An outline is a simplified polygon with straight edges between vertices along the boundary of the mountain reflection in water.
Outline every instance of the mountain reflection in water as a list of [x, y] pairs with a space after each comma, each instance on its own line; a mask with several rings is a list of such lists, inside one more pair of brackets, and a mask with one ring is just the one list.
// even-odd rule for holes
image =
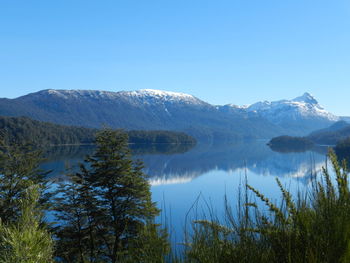
[[[229, 172], [246, 169], [256, 174], [263, 175], [269, 175], [283, 177], [299, 177], [307, 179], [314, 172], [319, 171], [324, 164], [327, 148], [319, 148], [304, 152], [298, 152], [280, 153], [272, 151], [266, 144], [266, 141], [243, 141], [229, 144], [225, 143], [212, 145], [204, 144], [199, 144], [194, 147], [183, 145], [131, 145], [134, 158], [144, 161], [144, 172], [149, 175], [151, 184], [155, 185], [181, 183], [186, 183], [197, 177], [214, 170], [219, 170]], [[66, 167], [77, 167], [78, 163], [83, 161], [86, 155], [93, 154], [95, 147], [91, 146], [70, 146], [52, 147], [44, 151], [46, 161], [42, 164], [42, 168], [46, 170], [52, 170], [50, 177], [54, 179], [63, 175]]]
[[[327, 148], [322, 148], [300, 153], [284, 153], [274, 152], [266, 145], [266, 141], [247, 141], [245, 142], [226, 143], [211, 145], [199, 144], [192, 148], [188, 146], [162, 145], [131, 145], [134, 158], [144, 161], [144, 172], [149, 175], [149, 180], [151, 185], [152, 199], [162, 211], [158, 219], [162, 223], [171, 226], [171, 243], [175, 244], [183, 242], [183, 233], [187, 223], [199, 217], [197, 211], [207, 212], [209, 203], [215, 210], [215, 214], [219, 216], [224, 214], [225, 209], [224, 202], [224, 197], [228, 197], [231, 204], [236, 204], [238, 191], [242, 179], [245, 173], [250, 184], [260, 190], [268, 197], [279, 201], [280, 192], [275, 181], [276, 176], [280, 177], [283, 184], [294, 193], [299, 189], [306, 189], [312, 174], [319, 171], [324, 164]], [[77, 167], [78, 163], [83, 161], [85, 156], [93, 154], [95, 146], [71, 146], [69, 147], [51, 147], [45, 151], [47, 161], [41, 165], [44, 170], [53, 170], [49, 176], [53, 179], [64, 178], [65, 167]]]

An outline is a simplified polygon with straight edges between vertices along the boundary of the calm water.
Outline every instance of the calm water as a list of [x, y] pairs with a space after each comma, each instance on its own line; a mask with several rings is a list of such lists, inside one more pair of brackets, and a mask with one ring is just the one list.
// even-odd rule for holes
[[[200, 144], [190, 150], [185, 147], [164, 146], [150, 147], [133, 145], [134, 156], [144, 162], [145, 166], [144, 171], [150, 176], [150, 180], [153, 199], [163, 211], [159, 221], [168, 223], [174, 240], [181, 242], [184, 228], [192, 219], [203, 217], [211, 208], [219, 218], [224, 214], [224, 197], [225, 194], [234, 208], [237, 202], [238, 187], [247, 175], [248, 183], [273, 200], [279, 200], [280, 194], [274, 178], [279, 177], [283, 184], [293, 192], [299, 189], [303, 190], [308, 186], [312, 172], [319, 171], [325, 162], [326, 148], [320, 148], [301, 153], [282, 153], [274, 152], [267, 146], [265, 141], [251, 141], [228, 144], [206, 145]], [[87, 154], [91, 154], [95, 148], [89, 146], [82, 146], [78, 147], [58, 147], [52, 148], [47, 152], [48, 160], [41, 166], [45, 169], [53, 170], [50, 177], [54, 178], [62, 176], [66, 166], [73, 166], [82, 161]]]

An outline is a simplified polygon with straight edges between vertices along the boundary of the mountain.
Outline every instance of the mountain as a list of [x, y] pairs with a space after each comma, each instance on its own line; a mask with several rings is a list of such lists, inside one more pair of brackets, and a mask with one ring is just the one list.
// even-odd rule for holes
[[344, 121], [340, 121], [327, 128], [312, 132], [307, 138], [317, 144], [334, 145], [338, 143], [338, 142], [347, 138], [350, 137], [350, 124]]
[[349, 127], [350, 125], [348, 122], [341, 120], [336, 122], [335, 123], [328, 127], [323, 129], [321, 129], [314, 131], [307, 136], [309, 137], [316, 136], [331, 132], [335, 132], [347, 127]]
[[346, 122], [350, 123], [350, 117], [346, 116], [341, 116], [340, 119]]
[[85, 90], [55, 90], [49, 89], [30, 94], [14, 99], [0, 99], [0, 115], [11, 116], [27, 116], [33, 119], [67, 125], [82, 126], [92, 128], [99, 128], [104, 125], [114, 128], [123, 128], [129, 130], [172, 130], [185, 132], [201, 140], [207, 140], [211, 141], [216, 138], [223, 138], [232, 140], [258, 138], [268, 138], [287, 133], [294, 135], [307, 134], [313, 130], [327, 127], [338, 118], [324, 110], [311, 95], [307, 94], [290, 101], [285, 100], [276, 102], [262, 102], [247, 106], [240, 107], [231, 104], [222, 106], [212, 105], [188, 94], [147, 89], [147, 90], [113, 92]]
[[301, 96], [290, 100], [283, 100], [270, 102], [268, 101], [258, 102], [249, 106], [244, 109], [248, 112], [255, 112], [260, 116], [265, 118], [274, 124], [279, 126], [288, 130], [288, 135], [304, 135], [314, 130], [321, 129], [330, 125], [340, 118], [325, 110], [312, 95], [308, 93], [305, 93]]
[[222, 112], [215, 107], [193, 96], [187, 94], [154, 90], [126, 91], [117, 92], [74, 90], [45, 90], [30, 94], [14, 99], [0, 99], [0, 115], [13, 116], [26, 116], [43, 121], [54, 122], [59, 124], [81, 126], [93, 128], [98, 128], [105, 125], [115, 128], [124, 128], [130, 130], [172, 130], [186, 132], [200, 139], [225, 138], [235, 139], [250, 138], [268, 138], [280, 134], [284, 130], [258, 116], [247, 118], [238, 113], [228, 113]]

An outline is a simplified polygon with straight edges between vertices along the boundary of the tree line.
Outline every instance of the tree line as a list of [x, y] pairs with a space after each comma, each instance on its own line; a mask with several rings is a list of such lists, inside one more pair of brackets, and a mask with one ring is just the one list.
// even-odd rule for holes
[[[33, 120], [27, 117], [8, 117], [0, 116], [0, 134], [7, 143], [14, 143], [21, 144], [30, 142], [32, 144], [37, 147], [43, 147], [53, 145], [87, 144], [93, 144], [95, 141], [95, 136], [98, 131], [97, 129], [87, 128], [83, 127], [67, 126]], [[129, 143], [154, 144], [168, 143], [171, 144], [196, 144], [196, 140], [192, 137], [182, 132], [157, 130], [155, 131], [125, 131], [128, 135]]]

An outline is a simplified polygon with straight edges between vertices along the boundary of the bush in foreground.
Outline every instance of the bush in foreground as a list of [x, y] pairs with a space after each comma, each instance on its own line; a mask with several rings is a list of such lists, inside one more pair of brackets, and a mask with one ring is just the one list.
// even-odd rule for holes
[[[247, 184], [245, 188], [247, 192], [242, 194], [243, 199], [241, 209], [235, 212], [227, 205], [226, 219], [227, 225], [220, 225], [218, 220], [204, 221], [195, 221], [194, 233], [189, 242], [184, 261], [189, 262], [277, 262], [350, 262], [350, 191], [348, 181], [348, 175], [345, 162], [340, 166], [334, 153], [330, 151], [329, 155], [335, 175], [335, 180], [331, 179], [330, 171], [324, 167], [321, 179], [312, 179], [312, 189], [304, 194], [299, 193], [295, 199], [282, 185], [278, 178], [277, 180], [282, 196], [281, 205], [277, 206], [260, 192]], [[248, 199], [248, 192], [253, 192], [256, 197], [266, 204], [269, 212], [264, 212], [258, 207], [256, 202]]]

